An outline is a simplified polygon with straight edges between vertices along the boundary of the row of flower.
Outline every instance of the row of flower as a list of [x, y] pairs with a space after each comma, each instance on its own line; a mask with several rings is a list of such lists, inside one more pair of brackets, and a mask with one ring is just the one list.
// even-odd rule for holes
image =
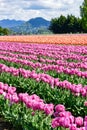
[[[80, 47], [82, 46], [76, 46], [78, 47], [73, 46], [49, 45], [50, 44], [45, 45], [41, 44], [38, 47], [38, 44], [32, 44], [10, 43], [6, 43], [2, 42], [0, 45], [0, 101], [0, 115], [6, 119], [11, 122], [16, 126], [17, 126], [19, 122], [19, 125], [23, 127], [17, 129], [30, 130], [30, 129], [37, 130], [55, 130], [60, 129], [64, 130], [68, 128], [71, 130], [86, 130], [87, 124], [87, 86], [86, 82], [87, 73], [85, 70], [87, 69], [86, 62], [86, 56], [87, 52], [86, 50], [87, 46]], [[14, 85], [16, 87], [10, 87]]]
[[26, 35], [18, 36], [2, 36], [0, 37], [0, 41], [12, 42], [16, 42], [29, 43], [36, 43], [43, 44], [41, 43], [46, 44], [48, 44], [46, 43], [51, 44], [55, 44], [53, 43], [58, 44], [60, 44], [73, 45], [73, 44], [78, 45], [78, 44], [83, 45], [87, 45], [87, 34], [69, 34], [65, 35], [67, 34], [56, 35], [52, 34], [54, 35], [36, 35], [32, 36], [34, 35], [30, 35], [24, 36]]
[[50, 85], [53, 89], [55, 86], [59, 88], [61, 87], [62, 88], [70, 90], [71, 92], [78, 96], [79, 95], [81, 94], [84, 98], [85, 97], [87, 96], [87, 85], [84, 86], [84, 88], [82, 84], [75, 85], [77, 84], [73, 84], [66, 80], [62, 81], [61, 81], [57, 78], [53, 78], [53, 77], [47, 74], [42, 73], [40, 74], [39, 72], [39, 74], [34, 71], [26, 70], [21, 68], [17, 69], [13, 67], [9, 67], [3, 64], [0, 64], [0, 73], [7, 72], [5, 73], [9, 73], [15, 76], [23, 76], [25, 78], [30, 78], [34, 79], [38, 82], [42, 81], [46, 83], [50, 84]]
[[78, 130], [86, 130], [87, 126], [87, 116], [84, 117], [86, 118], [78, 117], [74, 117], [71, 113], [71, 112], [65, 110], [65, 109], [64, 105], [60, 104], [59, 104], [55, 106], [52, 104], [45, 104], [43, 100], [38, 96], [34, 94], [32, 95], [28, 95], [28, 93], [21, 93], [17, 94], [16, 92], [16, 88], [14, 87], [8, 86], [8, 84], [3, 84], [1, 81], [0, 84], [0, 95], [3, 95], [5, 100], [9, 100], [9, 104], [10, 106], [14, 104], [14, 103], [18, 104], [19, 102], [23, 102], [29, 110], [31, 108], [33, 109], [32, 116], [34, 116], [36, 110], [43, 111], [44, 111], [46, 115], [50, 115], [52, 116], [53, 114], [52, 124], [50, 125], [54, 128], [59, 127], [70, 128], [70, 130], [77, 130], [78, 127]]
[[[87, 62], [87, 56], [77, 56], [79, 57], [72, 55], [74, 56], [68, 56], [67, 54], [65, 59], [65, 55], [64, 53], [63, 56], [64, 54], [63, 58], [61, 55], [61, 57], [59, 56], [58, 58], [61, 60], [51, 59], [45, 59], [41, 57], [39, 58], [38, 59], [37, 55], [31, 55], [31, 53], [28, 57], [28, 55], [20, 54], [14, 54], [10, 52], [2, 51], [0, 52], [1, 56], [5, 56], [4, 55], [8, 57], [8, 58], [12, 58], [16, 57], [14, 58], [25, 60], [25, 59], [30, 60], [32, 61], [33, 59], [36, 63], [40, 63], [38, 62], [43, 63], [48, 63], [57, 65], [62, 66], [70, 67], [75, 68], [80, 68], [87, 69], [87, 65], [86, 60]], [[78, 60], [78, 63], [73, 62], [69, 62], [65, 61], [68, 59], [69, 61], [69, 59], [74, 60]], [[84, 62], [79, 62], [78, 58], [79, 59], [81, 59], [79, 60]], [[58, 56], [58, 54], [56, 55]]]
[[45, 104], [43, 100], [38, 97], [37, 95], [33, 94], [34, 95], [29, 95], [26, 93], [21, 93], [17, 94], [16, 91], [16, 87], [7, 86], [9, 85], [7, 84], [3, 84], [1, 81], [0, 83], [0, 95], [1, 93], [4, 97], [4, 98], [9, 100], [10, 101], [10, 105], [12, 105], [14, 103], [18, 103], [20, 101], [24, 103], [25, 103], [28, 108], [32, 108], [34, 110], [40, 110], [44, 111], [47, 115], [51, 114], [49, 115], [53, 114], [54, 105], [52, 104]]
[[[78, 68], [78, 67], [74, 69], [74, 68], [75, 66], [76, 67], [74, 63], [68, 64], [68, 62], [66, 66], [66, 63], [63, 65], [64, 64], [59, 61], [56, 62], [60, 64], [59, 66], [57, 65], [53, 65], [47, 64], [49, 65], [45, 64], [42, 64], [38, 62], [34, 63], [31, 61], [24, 60], [15, 58], [12, 58], [4, 56], [0, 56], [0, 59], [6, 61], [13, 63], [15, 63], [25, 65], [30, 67], [34, 69], [36, 68], [36, 69], [40, 68], [39, 69], [44, 71], [45, 72], [50, 70], [53, 71], [54, 70], [58, 73], [64, 73], [72, 75], [77, 75], [78, 77], [87, 78], [87, 71], [80, 71]], [[80, 68], [85, 68], [86, 70], [87, 67], [85, 63], [83, 65], [83, 63], [79, 65], [79, 63], [76, 65], [82, 67]], [[66, 68], [68, 65], [70, 65], [70, 67]], [[64, 67], [65, 65], [66, 67]], [[72, 65], [73, 67], [71, 67]]]
[[[62, 48], [58, 49], [54, 49], [54, 53], [53, 50], [50, 49], [50, 51], [48, 50], [49, 53], [51, 58], [61, 59], [66, 60], [71, 58], [73, 60], [82, 60], [82, 61], [86, 60], [87, 56], [85, 56], [81, 55], [84, 53], [78, 54], [74, 54], [76, 53], [72, 51], [72, 53], [71, 54], [65, 50], [62, 50], [60, 53], [60, 49]], [[22, 49], [20, 53], [18, 51], [15, 52], [19, 53], [19, 54], [13, 54], [15, 51], [13, 50], [9, 50], [9, 52], [5, 51], [5, 48], [0, 49], [2, 50], [0, 53], [1, 54], [7, 54], [13, 57], [15, 55], [15, 57], [19, 57], [18, 56], [25, 58], [23, 59], [30, 58], [31, 57], [31, 53], [34, 58], [35, 55], [37, 61], [38, 59], [37, 55], [38, 57], [40, 55], [44, 56], [48, 56], [48, 52], [47, 54], [46, 50], [41, 51], [42, 48], [38, 49], [38, 52], [37, 49], [38, 48], [34, 48], [33, 48], [29, 50], [26, 52], [25, 53], [26, 53], [30, 55], [30, 56], [29, 56], [25, 54], [23, 54], [24, 52], [23, 53], [22, 51]], [[51, 60], [47, 61], [50, 62], [50, 61]], [[54, 59], [53, 62], [55, 62]], [[35, 51], [34, 49], [35, 49], [36, 49]], [[12, 53], [10, 52], [14, 52]], [[45, 60], [47, 60], [46, 58]]]
[[[53, 45], [46, 44], [46, 45], [41, 44], [37, 45], [39, 44], [30, 44], [14, 43], [7, 43], [3, 42], [1, 43], [0, 41], [0, 50], [8, 51], [12, 52], [16, 52], [24, 54], [40, 55], [43, 55], [47, 57], [48, 56], [56, 58], [60, 53], [61, 56], [65, 56], [63, 57], [67, 58], [66, 55], [69, 56], [73, 56], [78, 57], [82, 55], [86, 55], [87, 53], [87, 46], [68, 46], [68, 49], [67, 46], [63, 45], [64, 46], [58, 45], [51, 44]], [[83, 56], [82, 58], [84, 58]]]

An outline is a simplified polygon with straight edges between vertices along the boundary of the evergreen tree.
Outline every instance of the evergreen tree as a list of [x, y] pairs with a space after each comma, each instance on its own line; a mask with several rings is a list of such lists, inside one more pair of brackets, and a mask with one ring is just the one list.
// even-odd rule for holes
[[82, 5], [81, 7], [80, 5], [80, 11], [82, 19], [82, 23], [83, 31], [86, 32], [87, 32], [87, 0], [84, 0], [83, 4]]

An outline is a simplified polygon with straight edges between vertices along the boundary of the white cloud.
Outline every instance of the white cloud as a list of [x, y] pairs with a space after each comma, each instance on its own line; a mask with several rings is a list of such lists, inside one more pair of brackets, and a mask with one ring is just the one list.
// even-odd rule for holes
[[76, 16], [80, 16], [80, 12], [79, 8], [81, 4], [82, 5], [83, 0], [77, 0], [79, 1], [73, 0], [0, 0], [0, 19], [7, 19], [28, 20], [31, 18], [38, 17], [43, 17], [47, 19], [50, 19], [55, 17], [59, 17], [61, 14], [66, 16], [68, 14], [72, 14]]

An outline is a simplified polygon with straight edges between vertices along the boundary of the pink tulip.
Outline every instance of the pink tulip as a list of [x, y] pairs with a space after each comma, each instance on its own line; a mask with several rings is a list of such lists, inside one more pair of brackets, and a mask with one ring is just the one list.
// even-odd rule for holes
[[84, 103], [84, 107], [85, 105], [87, 108], [87, 101], [85, 101]]
[[66, 117], [69, 116], [67, 117], [71, 116], [71, 112], [67, 111], [62, 111], [64, 112], [60, 112], [59, 115], [61, 117]]
[[13, 94], [16, 90], [16, 88], [14, 87], [8, 87], [8, 93]]
[[52, 115], [54, 111], [54, 105], [52, 104], [45, 104], [44, 109], [45, 113], [48, 115]]
[[70, 121], [69, 117], [66, 117], [64, 120], [64, 124], [62, 125], [66, 128], [69, 128], [70, 126]]
[[77, 130], [76, 124], [71, 124], [70, 129], [71, 130]]
[[60, 125], [58, 121], [59, 121], [59, 118], [54, 118], [52, 121], [51, 125], [53, 129], [54, 128], [61, 126]]
[[0, 89], [0, 94], [2, 95], [4, 91], [2, 90], [4, 89]]
[[55, 106], [56, 113], [57, 112], [61, 112], [65, 111], [65, 109], [64, 105], [59, 104]]
[[82, 126], [83, 124], [83, 118], [81, 117], [76, 117], [75, 120], [76, 125], [78, 126]]
[[4, 85], [1, 81], [0, 84], [0, 89], [4, 89]]

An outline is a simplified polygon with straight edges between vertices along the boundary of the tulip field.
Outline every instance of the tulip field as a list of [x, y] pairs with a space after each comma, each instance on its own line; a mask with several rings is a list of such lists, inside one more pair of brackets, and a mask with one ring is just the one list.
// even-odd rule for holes
[[29, 43], [37, 43], [42, 44], [40, 43], [48, 44], [46, 43], [53, 44], [60, 44], [71, 45], [75, 44], [73, 45], [87, 45], [87, 34], [58, 34], [54, 35], [21, 35], [17, 36], [19, 35], [15, 36], [17, 35], [11, 36], [0, 36], [0, 41], [9, 42], [14, 42], [12, 41], [16, 42]]
[[[87, 42], [86, 35], [82, 36], [78, 35], [80, 38], [76, 40], [76, 44], [74, 39], [71, 44], [69, 38], [67, 43], [62, 44], [63, 38], [60, 43], [55, 37], [55, 44], [51, 43], [46, 39], [41, 43], [41, 41], [35, 43], [29, 42], [25, 37], [22, 41], [16, 38], [12, 41], [11, 39], [7, 41], [7, 37], [4, 41], [1, 35], [0, 42], [0, 118], [11, 124], [13, 130], [87, 130], [87, 46]], [[47, 44], [46, 41], [47, 40]]]

